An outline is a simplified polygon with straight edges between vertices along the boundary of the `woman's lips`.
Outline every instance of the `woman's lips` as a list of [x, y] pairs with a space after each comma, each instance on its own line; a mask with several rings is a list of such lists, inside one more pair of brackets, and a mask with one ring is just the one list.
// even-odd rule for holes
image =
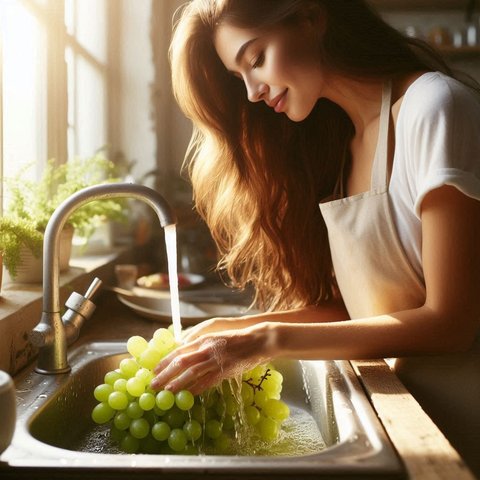
[[285, 104], [286, 95], [287, 93], [287, 89], [280, 94], [272, 100], [269, 104], [274, 110], [278, 113], [282, 111]]

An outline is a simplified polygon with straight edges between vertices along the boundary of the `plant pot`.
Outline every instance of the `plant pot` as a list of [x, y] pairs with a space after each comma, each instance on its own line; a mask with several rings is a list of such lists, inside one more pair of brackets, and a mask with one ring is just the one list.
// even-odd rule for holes
[[[18, 267], [16, 276], [13, 279], [7, 270], [6, 274], [11, 282], [20, 283], [41, 283], [43, 279], [43, 256], [35, 257], [31, 251], [22, 245], [20, 253], [21, 257], [21, 263]], [[74, 230], [71, 226], [66, 226], [62, 231], [60, 237], [60, 249], [59, 264], [60, 272], [68, 270], [72, 246], [72, 241]]]

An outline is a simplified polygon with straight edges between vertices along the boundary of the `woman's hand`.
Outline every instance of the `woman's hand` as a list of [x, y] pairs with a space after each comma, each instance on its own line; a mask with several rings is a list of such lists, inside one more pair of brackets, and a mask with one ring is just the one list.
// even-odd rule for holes
[[259, 364], [269, 361], [272, 357], [272, 348], [274, 335], [271, 334], [271, 325], [267, 323], [232, 330], [227, 329], [210, 333], [204, 333], [211, 329], [218, 329], [229, 324], [230, 320], [218, 319], [202, 323], [195, 331], [189, 334], [186, 342], [164, 358], [154, 369], [156, 375], [151, 384], [152, 388], [157, 389], [164, 388], [175, 392], [186, 388], [194, 394], [198, 394], [215, 385], [225, 378], [230, 378], [254, 367]]

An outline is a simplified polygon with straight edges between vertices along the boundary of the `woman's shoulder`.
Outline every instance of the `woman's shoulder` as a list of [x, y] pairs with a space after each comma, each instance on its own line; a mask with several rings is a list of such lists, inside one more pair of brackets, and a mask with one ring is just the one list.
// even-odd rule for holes
[[480, 97], [479, 93], [458, 80], [440, 72], [427, 72], [413, 81], [406, 91], [402, 103], [402, 107], [404, 118], [411, 124], [412, 121], [431, 118], [433, 116], [437, 118], [442, 117], [462, 117], [469, 118], [472, 114], [475, 118], [480, 119]]

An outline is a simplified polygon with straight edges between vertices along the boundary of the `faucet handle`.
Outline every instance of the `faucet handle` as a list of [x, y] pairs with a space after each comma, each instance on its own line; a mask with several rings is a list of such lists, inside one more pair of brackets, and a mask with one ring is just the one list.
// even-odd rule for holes
[[87, 299], [91, 300], [96, 293], [100, 288], [102, 284], [102, 280], [98, 279], [96, 276], [88, 288], [84, 296]]
[[91, 300], [102, 284], [102, 282], [99, 278], [95, 277], [84, 295], [74, 292], [69, 297], [65, 305], [67, 309], [62, 317], [62, 320], [66, 328], [67, 344], [73, 343], [78, 337], [81, 328], [85, 320], [91, 317], [95, 309], [95, 305]]

